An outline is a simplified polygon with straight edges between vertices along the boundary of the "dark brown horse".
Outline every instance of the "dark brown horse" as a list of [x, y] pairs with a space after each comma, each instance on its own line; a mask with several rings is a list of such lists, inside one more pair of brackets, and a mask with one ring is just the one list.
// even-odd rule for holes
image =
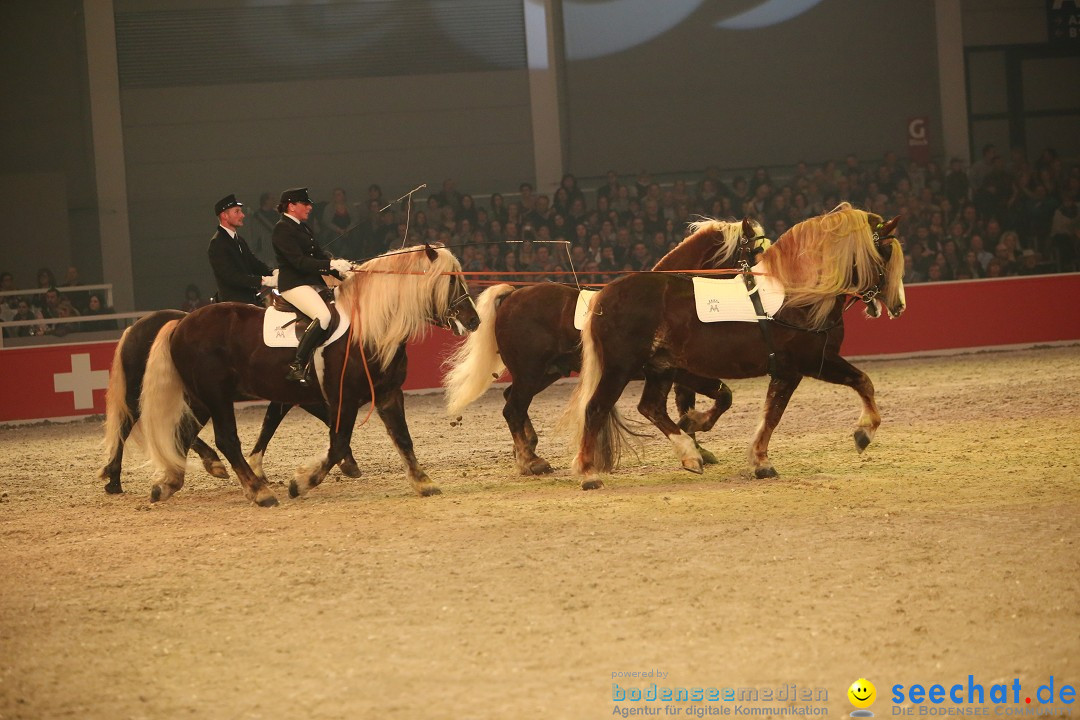
[[697, 314], [692, 278], [648, 273], [625, 277], [610, 284], [595, 297], [583, 331], [583, 366], [580, 380], [564, 419], [575, 433], [574, 471], [583, 476], [582, 489], [604, 487], [597, 474], [616, 467], [625, 430], [613, 407], [626, 385], [644, 366], [645, 383], [638, 409], [670, 439], [684, 468], [700, 472], [702, 462], [692, 442], [667, 415], [666, 397], [678, 370], [709, 378], [745, 378], [769, 374], [769, 355], [776, 357], [762, 421], [750, 447], [750, 460], [757, 478], [777, 475], [768, 457], [768, 442], [791, 396], [805, 375], [851, 387], [858, 393], [864, 406], [854, 436], [859, 453], [868, 445], [881, 421], [870, 378], [839, 356], [843, 335], [843, 313], [846, 296], [863, 297], [871, 317], [880, 314], [879, 300], [894, 318], [904, 310], [903, 257], [899, 242], [890, 236], [899, 219], [883, 223], [880, 217], [853, 208], [845, 203], [830, 213], [797, 224], [771, 245], [755, 269], [783, 287], [784, 301], [764, 332], [757, 322], [702, 322]]
[[[513, 381], [503, 392], [505, 402], [503, 413], [513, 439], [516, 465], [523, 476], [551, 472], [550, 463], [536, 454], [537, 436], [527, 412], [534, 397], [559, 379], [581, 369], [580, 333], [573, 323], [580, 293], [577, 288], [556, 284], [542, 284], [516, 289], [508, 285], [496, 285], [483, 292], [476, 301], [482, 324], [447, 362], [448, 371], [444, 379], [449, 413], [455, 414], [482, 395], [505, 369], [510, 372]], [[738, 222], [707, 220], [691, 225], [692, 233], [655, 265], [653, 270], [718, 269], [735, 267], [739, 241], [746, 241], [749, 247], [764, 240], [761, 226], [748, 220]], [[689, 432], [707, 431], [731, 403], [731, 392], [722, 381], [680, 377], [676, 394], [681, 426]], [[715, 399], [712, 410], [705, 414], [694, 410], [694, 390]]]
[[320, 484], [331, 467], [345, 457], [359, 406], [372, 401], [407, 468], [408, 479], [421, 496], [440, 493], [416, 460], [405, 417], [402, 387], [407, 372], [406, 342], [425, 333], [429, 323], [440, 323], [458, 330], [472, 330], [480, 323], [455, 258], [447, 249], [424, 246], [387, 253], [359, 266], [337, 289], [337, 310], [351, 322], [350, 332], [315, 354], [318, 382], [305, 386], [285, 380], [286, 370], [296, 352], [291, 348], [269, 348], [262, 343], [263, 310], [253, 306], [225, 303], [200, 308], [179, 321], [168, 322], [159, 333], [150, 352], [141, 397], [143, 431], [151, 460], [164, 475], [153, 487], [151, 500], [164, 500], [182, 487], [186, 452], [200, 426], [200, 417], [213, 419], [216, 446], [230, 462], [248, 499], [264, 507], [278, 504], [263, 475], [248, 464], [240, 448], [233, 407], [236, 398], [261, 398], [286, 404], [326, 404], [330, 422], [330, 446], [326, 455], [300, 468], [288, 491], [293, 498]]
[[[120, 479], [125, 444], [140, 416], [138, 402], [150, 348], [159, 331], [167, 322], [183, 318], [187, 314], [178, 310], [161, 310], [142, 317], [124, 332], [116, 347], [110, 372], [109, 385], [106, 395], [105, 444], [109, 458], [108, 462], [99, 473], [99, 478], [108, 481], [104, 488], [107, 493], [116, 494], [124, 492]], [[270, 402], [263, 423], [263, 430], [248, 463], [256, 463], [255, 456], [259, 459], [285, 414], [291, 409], [290, 405]], [[198, 454], [207, 472], [215, 477], [226, 478], [228, 473], [219, 456], [203, 441], [196, 436], [191, 449]], [[360, 477], [360, 471], [350, 450], [339, 466], [344, 474], [350, 477]], [[303, 406], [308, 412], [328, 424], [325, 403]], [[207, 422], [204, 417], [199, 424]]]

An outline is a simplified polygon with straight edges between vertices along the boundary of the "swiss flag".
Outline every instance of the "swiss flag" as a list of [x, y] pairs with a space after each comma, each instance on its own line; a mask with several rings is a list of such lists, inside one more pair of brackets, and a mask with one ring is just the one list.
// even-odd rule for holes
[[0, 393], [0, 421], [45, 419], [104, 413], [110, 366], [117, 341], [71, 345], [52, 345], [29, 348], [13, 348], [0, 351], [0, 377], [5, 378], [3, 389]]

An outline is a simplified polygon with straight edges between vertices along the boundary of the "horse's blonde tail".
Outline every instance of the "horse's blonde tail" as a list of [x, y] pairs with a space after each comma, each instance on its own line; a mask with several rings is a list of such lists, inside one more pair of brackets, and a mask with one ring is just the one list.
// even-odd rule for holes
[[447, 369], [443, 382], [446, 389], [447, 412], [455, 414], [482, 395], [505, 370], [505, 365], [500, 356], [495, 334], [495, 319], [499, 303], [515, 289], [511, 285], [501, 284], [488, 288], [477, 298], [476, 309], [480, 319], [479, 325], [446, 361], [444, 365]]
[[180, 429], [184, 417], [191, 413], [185, 399], [183, 384], [171, 357], [171, 337], [179, 320], [167, 322], [158, 333], [150, 350], [140, 398], [140, 410], [145, 446], [151, 462], [157, 469], [173, 475], [184, 475], [187, 447], [181, 447]]
[[104, 424], [105, 436], [103, 442], [107, 455], [110, 460], [115, 456], [120, 446], [123, 426], [132, 420], [132, 411], [127, 402], [127, 383], [122, 360], [122, 354], [125, 343], [129, 338], [131, 327], [127, 327], [124, 331], [116, 347], [110, 370], [109, 381], [106, 393], [106, 407]]
[[[585, 320], [582, 331], [582, 363], [578, 384], [571, 396], [568, 406], [558, 425], [569, 433], [571, 449], [575, 454], [573, 468], [576, 473], [582, 472], [581, 451], [585, 429], [587, 409], [603, 377], [603, 363], [602, 348], [595, 340], [592, 326], [595, 315], [590, 313]], [[592, 470], [604, 472], [614, 469], [618, 464], [628, 432], [619, 412], [613, 405], [603, 418], [594, 441], [592, 457]]]

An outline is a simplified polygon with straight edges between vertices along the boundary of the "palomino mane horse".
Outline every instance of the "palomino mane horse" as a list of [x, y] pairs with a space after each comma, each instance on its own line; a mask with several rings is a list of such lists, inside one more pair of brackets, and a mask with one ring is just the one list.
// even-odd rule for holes
[[[179, 310], [159, 310], [143, 317], [125, 330], [116, 347], [110, 371], [106, 400], [104, 445], [109, 459], [97, 476], [106, 481], [105, 492], [111, 494], [122, 493], [121, 473], [125, 444], [140, 418], [139, 401], [148, 355], [156, 335], [167, 322], [183, 318], [187, 314]], [[281, 421], [293, 406], [277, 403], [269, 403], [259, 438], [251, 454], [260, 458]], [[207, 472], [215, 477], [226, 478], [228, 473], [220, 458], [208, 444], [196, 437], [191, 448], [199, 455]], [[360, 471], [350, 451], [340, 464], [341, 472], [350, 477], [360, 477]], [[328, 424], [325, 403], [303, 406], [306, 411]], [[203, 425], [208, 418], [202, 418], [198, 424]]]
[[407, 475], [417, 493], [424, 496], [440, 492], [417, 461], [405, 419], [402, 389], [407, 367], [405, 343], [424, 334], [435, 322], [462, 331], [475, 329], [479, 321], [456, 259], [445, 247], [417, 246], [381, 255], [354, 269], [337, 290], [337, 309], [352, 321], [349, 333], [316, 353], [317, 383], [305, 386], [285, 380], [286, 368], [294, 356], [293, 348], [270, 348], [262, 343], [263, 310], [253, 306], [226, 303], [200, 308], [181, 320], [168, 323], [159, 332], [150, 353], [140, 401], [147, 449], [152, 462], [164, 475], [152, 489], [151, 500], [164, 500], [182, 487], [186, 452], [200, 426], [199, 418], [212, 418], [216, 445], [233, 467], [247, 498], [263, 507], [278, 504], [259, 466], [254, 470], [242, 455], [232, 403], [238, 398], [261, 398], [288, 404], [325, 404], [330, 424], [330, 446], [326, 455], [300, 467], [288, 490], [294, 498], [322, 482], [330, 468], [346, 455], [359, 406], [372, 402], [405, 464]]
[[[580, 369], [580, 334], [573, 321], [580, 291], [570, 286], [550, 283], [517, 288], [502, 283], [485, 290], [476, 301], [481, 325], [447, 361], [446, 387], [448, 412], [455, 414], [482, 395], [506, 369], [512, 375], [512, 383], [502, 392], [505, 400], [503, 414], [513, 438], [515, 461], [521, 475], [551, 473], [551, 463], [536, 454], [538, 439], [528, 414], [532, 399], [558, 379]], [[705, 219], [690, 226], [692, 233], [654, 265], [654, 270], [722, 269], [734, 267], [740, 241], [752, 246], [763, 240], [761, 226], [748, 220], [740, 222]], [[718, 417], [731, 405], [731, 392], [722, 382], [680, 377], [676, 395], [683, 428], [690, 432], [710, 429]], [[708, 414], [694, 410], [694, 390], [714, 399], [714, 408]]]
[[692, 442], [668, 416], [665, 399], [678, 370], [707, 378], [744, 378], [769, 374], [768, 356], [774, 352], [775, 364], [766, 399], [764, 415], [750, 448], [750, 461], [758, 478], [777, 475], [768, 457], [768, 442], [791, 396], [804, 376], [849, 386], [858, 393], [864, 406], [854, 434], [857, 451], [864, 451], [881, 422], [872, 384], [867, 376], [840, 356], [846, 295], [861, 297], [867, 304], [867, 315], [877, 316], [883, 303], [892, 318], [904, 312], [903, 256], [899, 241], [890, 235], [899, 219], [884, 223], [880, 217], [842, 204], [830, 213], [798, 223], [766, 250], [754, 272], [771, 275], [786, 291], [785, 301], [769, 324], [770, 341], [756, 322], [701, 322], [697, 317], [692, 279], [681, 276], [645, 273], [622, 278], [610, 284], [596, 296], [582, 332], [583, 356], [581, 378], [563, 420], [573, 432], [576, 451], [574, 471], [583, 476], [582, 489], [604, 487], [597, 474], [615, 468], [626, 430], [613, 407], [628, 382], [644, 367], [645, 383], [638, 409], [671, 441], [684, 468], [700, 473], [702, 461]]

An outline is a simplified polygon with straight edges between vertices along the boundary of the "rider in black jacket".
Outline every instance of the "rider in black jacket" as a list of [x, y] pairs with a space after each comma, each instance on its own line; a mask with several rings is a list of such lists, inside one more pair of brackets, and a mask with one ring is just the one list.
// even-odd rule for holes
[[330, 311], [318, 292], [327, 287], [321, 275], [328, 274], [342, 275], [352, 267], [347, 260], [333, 258], [319, 245], [306, 221], [313, 205], [306, 188], [293, 188], [282, 192], [277, 209], [283, 216], [274, 228], [272, 240], [279, 267], [278, 287], [282, 296], [306, 315], [312, 319], [299, 343], [296, 358], [290, 366], [287, 378], [307, 385], [306, 369], [314, 351], [325, 339], [331, 318]]
[[215, 235], [211, 238], [208, 249], [209, 260], [217, 283], [216, 300], [220, 302], [233, 301], [259, 305], [257, 294], [262, 286], [277, 287], [277, 272], [273, 271], [253, 254], [246, 241], [236, 231], [243, 225], [244, 217], [243, 205], [232, 193], [215, 203], [215, 211], [219, 220], [219, 226]]

